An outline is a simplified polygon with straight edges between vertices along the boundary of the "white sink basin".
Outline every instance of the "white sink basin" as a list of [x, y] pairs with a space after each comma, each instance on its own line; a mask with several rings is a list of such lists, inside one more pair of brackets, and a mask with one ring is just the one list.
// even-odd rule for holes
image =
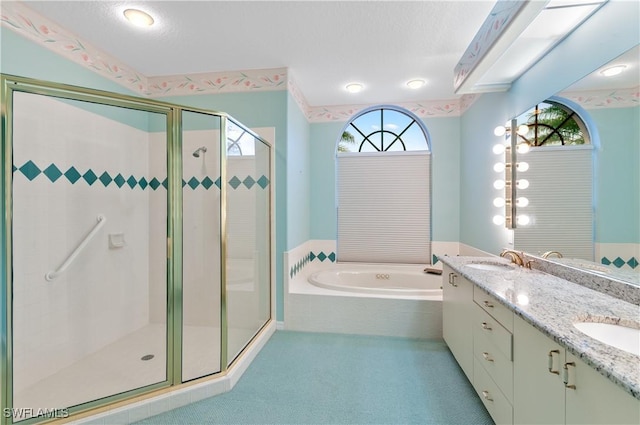
[[573, 324], [577, 329], [589, 336], [605, 344], [615, 347], [633, 354], [640, 357], [640, 329], [608, 323], [584, 322], [577, 322]]
[[511, 271], [515, 269], [511, 266], [506, 264], [486, 263], [472, 263], [470, 264], [466, 264], [466, 266], [472, 268], [480, 270], [491, 271]]

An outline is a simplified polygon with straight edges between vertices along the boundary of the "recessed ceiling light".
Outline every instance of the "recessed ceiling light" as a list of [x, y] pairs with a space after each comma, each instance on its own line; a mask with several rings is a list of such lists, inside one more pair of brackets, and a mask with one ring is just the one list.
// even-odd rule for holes
[[601, 71], [601, 74], [607, 77], [618, 75], [626, 69], [626, 65], [617, 65], [605, 69]]
[[137, 9], [126, 9], [123, 13], [127, 20], [129, 20], [133, 24], [142, 27], [146, 27], [150, 26], [154, 24], [154, 19], [147, 13]]
[[345, 88], [346, 90], [351, 93], [357, 93], [363, 90], [363, 85], [359, 83], [350, 83], [345, 86]]
[[411, 80], [406, 83], [407, 86], [412, 89], [418, 89], [424, 86], [426, 83], [424, 80], [420, 79], [413, 79], [415, 80]]

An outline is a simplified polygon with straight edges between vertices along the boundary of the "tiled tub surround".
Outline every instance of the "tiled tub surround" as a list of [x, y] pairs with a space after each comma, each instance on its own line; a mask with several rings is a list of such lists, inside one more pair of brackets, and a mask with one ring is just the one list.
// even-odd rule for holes
[[[487, 257], [450, 257], [444, 256], [439, 259], [458, 273], [495, 298], [517, 315], [575, 355], [637, 399], [640, 399], [640, 358], [634, 355], [602, 343], [585, 335], [574, 327], [573, 323], [587, 317], [621, 319], [626, 323], [638, 323], [639, 317], [638, 306], [540, 271], [514, 267], [513, 271], [480, 270], [468, 267], [470, 263], [487, 261]], [[493, 258], [489, 261], [509, 264], [508, 260], [500, 258]]]
[[532, 260], [531, 267], [533, 268], [594, 290], [631, 303], [640, 306], [640, 270], [636, 271], [625, 269], [609, 271], [610, 267], [604, 265], [600, 266], [594, 263], [577, 259], [559, 258], [545, 259], [538, 257], [527, 255], [527, 261]]

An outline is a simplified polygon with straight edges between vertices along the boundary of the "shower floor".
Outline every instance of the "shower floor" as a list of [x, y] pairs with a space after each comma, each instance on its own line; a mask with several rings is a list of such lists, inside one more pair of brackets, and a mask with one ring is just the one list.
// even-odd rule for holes
[[[149, 324], [71, 365], [37, 382], [14, 396], [14, 407], [38, 409], [49, 408], [62, 408], [72, 406], [166, 380], [166, 346], [165, 326], [160, 324]], [[220, 371], [220, 331], [219, 327], [193, 326], [185, 326], [183, 334], [184, 347], [183, 354], [183, 376], [185, 381]], [[243, 329], [229, 329], [229, 343], [231, 347], [234, 340], [241, 344], [249, 341], [255, 331]], [[149, 354], [155, 356], [149, 360], [140, 359]]]

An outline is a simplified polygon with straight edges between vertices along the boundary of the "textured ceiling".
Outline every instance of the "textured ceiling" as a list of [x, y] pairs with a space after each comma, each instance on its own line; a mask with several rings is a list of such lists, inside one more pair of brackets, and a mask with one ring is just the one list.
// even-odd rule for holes
[[[287, 67], [311, 106], [421, 101], [460, 98], [453, 91], [453, 69], [496, 2], [492, 1], [228, 1], [28, 1], [27, 6], [72, 32], [79, 37], [147, 76], [155, 76]], [[147, 29], [132, 27], [122, 18], [122, 10], [132, 7], [140, 8], [154, 15], [157, 24]], [[365, 90], [355, 95], [346, 93], [343, 86], [352, 80], [365, 84]], [[428, 84], [420, 90], [410, 90], [405, 85], [406, 80], [424, 78]]]

